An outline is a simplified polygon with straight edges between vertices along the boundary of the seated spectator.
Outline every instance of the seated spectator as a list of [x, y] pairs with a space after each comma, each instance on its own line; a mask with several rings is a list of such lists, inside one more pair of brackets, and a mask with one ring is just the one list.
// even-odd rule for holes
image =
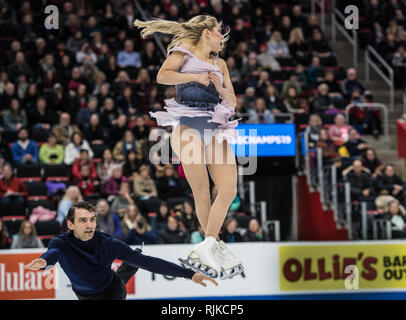
[[83, 104], [84, 106], [80, 108], [76, 116], [76, 123], [82, 131], [83, 133], [86, 127], [89, 126], [91, 116], [98, 113], [98, 101], [96, 97], [90, 97], [88, 101], [84, 101]]
[[377, 140], [379, 136], [379, 130], [378, 130], [381, 126], [380, 114], [379, 111], [371, 107], [358, 107], [358, 103], [373, 102], [373, 97], [370, 91], [366, 90], [363, 97], [361, 95], [359, 89], [353, 89], [351, 96], [350, 104], [353, 104], [353, 108], [350, 109], [349, 123], [355, 127], [359, 132], [368, 133], [372, 133]]
[[133, 130], [133, 133], [136, 140], [148, 140], [149, 135], [150, 131], [150, 127], [145, 125], [145, 120], [144, 116], [140, 115], [138, 115], [135, 119], [135, 125], [132, 130]]
[[99, 187], [100, 182], [96, 179], [98, 178], [93, 177], [91, 173], [91, 169], [90, 165], [85, 163], [80, 166], [80, 170], [79, 175], [75, 176], [73, 180], [73, 182], [81, 191], [84, 197], [98, 193]]
[[117, 56], [117, 63], [121, 68], [125, 68], [130, 67], [137, 68], [141, 67], [141, 58], [139, 53], [135, 51], [134, 50], [134, 45], [132, 40], [126, 40], [124, 46], [124, 50], [120, 51]]
[[84, 141], [82, 134], [77, 132], [72, 135], [71, 141], [65, 148], [65, 157], [64, 161], [66, 165], [72, 165], [76, 160], [80, 158], [80, 151], [83, 149], [87, 150], [91, 159], [93, 158], [94, 154], [89, 144], [85, 139]]
[[363, 95], [365, 90], [365, 88], [363, 84], [357, 79], [357, 74], [355, 69], [353, 68], [348, 68], [346, 77], [341, 83], [341, 91], [345, 98], [350, 99], [351, 99], [352, 92], [356, 89], [358, 89], [361, 95]]
[[302, 64], [297, 64], [295, 71], [295, 74], [299, 83], [302, 89], [303, 88], [308, 88], [308, 78], [307, 73]]
[[351, 188], [351, 199], [352, 201], [356, 200], [362, 202], [366, 202], [369, 210], [373, 209], [373, 204], [375, 197], [372, 182], [372, 178], [369, 170], [362, 167], [362, 162], [359, 160], [354, 160], [353, 165], [344, 170], [343, 175], [345, 177], [345, 181], [349, 181]]
[[263, 230], [258, 221], [256, 218], [254, 218], [250, 220], [248, 225], [248, 229], [244, 235], [243, 240], [245, 242], [253, 242], [270, 241], [270, 238], [268, 233], [264, 230]]
[[166, 222], [169, 212], [168, 204], [164, 201], [160, 204], [156, 217], [152, 218], [151, 221], [152, 230], [157, 234], [159, 234], [165, 230], [166, 226]]
[[103, 186], [103, 192], [106, 197], [108, 197], [108, 200], [110, 201], [115, 197], [113, 196], [118, 195], [121, 183], [124, 181], [128, 181], [127, 180], [125, 176], [123, 176], [123, 172], [121, 167], [117, 166], [118, 167], [113, 168], [112, 175], [109, 179], [107, 179]]
[[121, 226], [124, 239], [126, 237], [128, 233], [133, 227], [134, 222], [142, 222], [146, 221], [136, 204], [134, 204], [127, 206], [122, 219], [121, 222]]
[[29, 221], [25, 220], [21, 223], [20, 228], [18, 234], [13, 237], [12, 246], [11, 244], [11, 249], [17, 249], [38, 248], [44, 248], [44, 246], [42, 242], [37, 236], [36, 229], [34, 225]]
[[343, 114], [337, 114], [335, 118], [335, 124], [329, 127], [329, 135], [333, 141], [336, 146], [340, 146], [347, 142], [349, 138], [349, 132], [352, 128], [353, 127], [345, 123], [345, 119]]
[[134, 201], [131, 196], [130, 183], [127, 181], [123, 181], [120, 185], [120, 189], [118, 195], [114, 196], [111, 206], [111, 212], [113, 212], [117, 214], [120, 218], [124, 216], [124, 214], [126, 211], [128, 206], [134, 204]]
[[5, 205], [11, 203], [24, 203], [24, 199], [27, 195], [27, 191], [25, 186], [21, 180], [13, 175], [13, 170], [10, 164], [4, 164], [2, 171], [3, 176], [0, 181], [0, 205]]
[[116, 161], [122, 162], [124, 161], [128, 151], [133, 150], [135, 150], [137, 154], [137, 159], [142, 160], [142, 142], [140, 141], [136, 141], [134, 138], [133, 132], [129, 129], [125, 131], [123, 139], [121, 141], [117, 142], [113, 150], [113, 157], [114, 157]]
[[86, 127], [84, 131], [84, 137], [91, 145], [95, 144], [94, 145], [98, 144], [99, 145], [104, 144], [105, 136], [104, 130], [100, 124], [99, 115], [95, 113], [93, 113], [90, 117], [89, 123]]
[[321, 82], [327, 85], [328, 85], [329, 91], [329, 95], [333, 97], [337, 97], [340, 98], [342, 97], [341, 93], [341, 89], [340, 85], [336, 79], [333, 71], [328, 70], [328, 71], [325, 72], [325, 79]]
[[55, 123], [55, 118], [53, 114], [53, 111], [48, 108], [46, 99], [43, 97], [38, 97], [36, 104], [36, 108], [32, 110], [29, 114], [28, 120], [30, 129], [33, 130], [43, 129], [47, 131], [51, 130], [51, 128]]
[[273, 114], [277, 114], [286, 112], [286, 111], [279, 96], [278, 92], [274, 86], [272, 85], [268, 85], [267, 88], [265, 98], [267, 106], [267, 110], [268, 108]]
[[113, 121], [113, 125], [110, 130], [108, 140], [107, 138], [108, 143], [112, 148], [112, 150], [117, 143], [117, 141], [118, 141], [122, 140], [126, 131], [128, 130], [127, 119], [126, 115], [122, 114], [120, 114], [117, 119]]
[[51, 133], [48, 136], [47, 143], [45, 143], [40, 147], [39, 154], [39, 159], [41, 164], [49, 164], [53, 165], [62, 164], [64, 160], [64, 149], [62, 145], [58, 144], [57, 145], [57, 140], [55, 134]]
[[288, 15], [284, 15], [282, 18], [281, 24], [278, 29], [279, 32], [281, 32], [282, 38], [286, 41], [288, 41], [292, 28], [291, 20], [289, 16]]
[[308, 126], [305, 131], [305, 134], [308, 138], [308, 148], [315, 148], [318, 140], [319, 140], [320, 132], [322, 128], [322, 121], [319, 115], [315, 114], [312, 114], [309, 119], [309, 123]]
[[403, 88], [405, 84], [406, 80], [406, 50], [405, 46], [401, 45], [402, 46], [399, 46], [396, 52], [393, 56], [392, 59], [391, 64], [394, 69], [394, 75], [395, 77], [394, 82], [397, 88]]
[[319, 139], [316, 144], [316, 147], [322, 149], [323, 163], [324, 166], [331, 165], [335, 160], [339, 158], [339, 155], [336, 149], [336, 147], [334, 143], [330, 137], [328, 129], [322, 128], [320, 131], [319, 135]]
[[143, 162], [137, 158], [137, 154], [134, 150], [130, 150], [127, 154], [125, 162], [123, 166], [123, 175], [127, 177], [127, 178], [131, 183], [134, 179], [134, 178], [138, 176], [138, 171]]
[[305, 113], [306, 111], [307, 110], [302, 107], [300, 99], [296, 90], [294, 87], [290, 87], [287, 92], [287, 94], [285, 98], [284, 99], [284, 105], [290, 114], [291, 113]]
[[255, 94], [255, 88], [251, 87], [247, 87], [245, 90], [245, 93], [243, 98], [243, 102], [242, 104], [243, 108], [247, 110], [255, 108], [256, 97]]
[[1, 218], [0, 221], [0, 249], [8, 249], [10, 246], [10, 238], [8, 233], [7, 228], [3, 220]]
[[297, 27], [291, 30], [289, 41], [289, 51], [292, 56], [296, 61], [296, 62], [301, 64], [308, 65], [309, 55], [309, 49], [304, 38], [302, 30], [300, 27]]
[[79, 158], [73, 163], [72, 168], [72, 172], [73, 178], [77, 178], [80, 179], [81, 177], [80, 171], [82, 166], [84, 165], [88, 165], [90, 169], [90, 175], [93, 179], [97, 179], [98, 177], [96, 167], [93, 161], [90, 159], [88, 150], [84, 149], [80, 150]]
[[224, 223], [222, 230], [222, 231], [219, 236], [221, 240], [222, 240], [227, 243], [240, 242], [242, 242], [242, 238], [240, 234], [237, 230], [238, 223], [236, 222], [238, 221], [233, 218], [227, 218]]
[[128, 231], [126, 234], [124, 242], [130, 245], [155, 244], [158, 237], [156, 233], [152, 231], [152, 228], [138, 210], [135, 205], [130, 205], [127, 212], [124, 217], [122, 223], [124, 229], [125, 227]]
[[391, 222], [392, 235], [392, 239], [405, 239], [406, 237], [406, 221], [404, 209], [402, 213], [401, 207], [398, 201], [397, 200], [393, 200], [388, 203], [388, 204], [383, 217]]
[[333, 54], [329, 44], [328, 45], [328, 41], [324, 39], [320, 30], [321, 29], [315, 28], [313, 31], [311, 41], [310, 39], [309, 47], [311, 52], [313, 56], [316, 56], [320, 58], [325, 58], [329, 57]]
[[74, 205], [83, 200], [81, 193], [78, 187], [72, 185], [67, 188], [64, 195], [59, 203], [57, 211], [57, 216], [56, 220], [58, 221], [61, 226], [66, 226], [66, 216], [70, 208]]
[[169, 198], [184, 197], [186, 194], [184, 189], [177, 174], [174, 169], [172, 164], [166, 164], [164, 167], [164, 172], [162, 176], [157, 179], [157, 189], [159, 197], [165, 201], [169, 199]]
[[312, 61], [310, 66], [307, 71], [307, 75], [308, 77], [309, 83], [315, 86], [319, 83], [324, 80], [323, 75], [323, 70], [320, 66], [320, 61], [319, 57], [316, 56], [312, 58]]
[[125, 86], [122, 91], [122, 94], [117, 97], [115, 105], [118, 109], [120, 113], [126, 114], [127, 117], [130, 118], [134, 117], [136, 114], [140, 112], [140, 105], [136, 95], [134, 94], [132, 89], [131, 86]]
[[259, 78], [256, 84], [256, 95], [260, 97], [264, 97], [265, 95], [267, 86], [271, 85], [271, 81], [269, 79], [269, 74], [266, 70], [262, 70], [261, 72], [260, 70]]
[[395, 168], [392, 164], [387, 164], [384, 168], [382, 174], [378, 176], [376, 182], [377, 192], [382, 195], [391, 195], [397, 199], [402, 203], [403, 203], [405, 196], [404, 196], [406, 184], [405, 183], [400, 176], [395, 173]]
[[387, 32], [387, 33], [383, 40], [378, 45], [377, 49], [378, 53], [382, 56], [385, 61], [389, 62], [392, 60], [393, 56], [395, 53], [397, 48], [396, 37], [394, 33], [392, 32]]
[[273, 57], [284, 58], [289, 57], [290, 55], [289, 49], [287, 44], [283, 39], [281, 34], [279, 31], [275, 31], [272, 35], [269, 42], [267, 43], [268, 47], [268, 51]]
[[205, 233], [203, 229], [199, 223], [197, 230], [192, 232], [191, 235], [191, 241], [189, 241], [193, 244], [197, 244], [203, 242], [205, 238]]
[[260, 73], [259, 70], [260, 66], [255, 52], [253, 52], [249, 54], [249, 56], [247, 62], [243, 64], [242, 71], [241, 69], [241, 74], [243, 78], [243, 80], [246, 84], [248, 87], [255, 86]]
[[381, 169], [383, 167], [382, 163], [377, 157], [376, 152], [375, 150], [371, 148], [367, 148], [364, 153], [362, 157], [362, 163], [363, 167], [368, 168], [372, 175], [373, 180], [377, 177], [377, 170]]
[[71, 121], [71, 117], [69, 113], [63, 112], [60, 116], [60, 123], [53, 128], [52, 131], [55, 135], [57, 139], [57, 144], [61, 144], [65, 147], [71, 140], [72, 135], [75, 133], [81, 133], [80, 129], [75, 124], [71, 124], [70, 121]]
[[23, 127], [19, 129], [18, 134], [18, 140], [12, 144], [11, 149], [13, 161], [16, 163], [34, 163], [38, 162], [38, 146], [34, 141], [29, 139], [29, 135], [27, 129]]
[[[101, 110], [100, 117], [100, 123], [103, 128], [107, 128], [109, 131], [112, 127], [112, 125], [116, 125], [119, 115], [118, 111], [114, 104], [114, 100], [110, 97], [108, 97], [104, 99], [104, 104]], [[127, 120], [124, 114], [123, 116], [125, 117], [125, 123]], [[120, 139], [122, 136], [121, 134]]]
[[197, 230], [198, 224], [199, 224], [197, 216], [195, 210], [191, 201], [187, 200], [183, 202], [182, 209], [182, 219], [184, 222], [186, 228], [189, 232]]
[[[280, 71], [281, 67], [279, 63], [276, 59], [268, 50], [268, 48], [266, 44], [260, 44], [259, 46], [259, 50], [260, 54], [257, 56], [257, 60], [259, 64], [260, 67], [274, 71]], [[236, 84], [238, 88], [238, 83], [236, 83]]]
[[115, 213], [111, 213], [108, 202], [104, 199], [100, 199], [97, 203], [96, 207], [97, 217], [96, 216], [97, 224], [97, 230], [98, 230], [116, 238], [122, 238], [122, 231], [120, 221], [118, 217]]
[[189, 238], [189, 234], [183, 231], [179, 231], [179, 220], [172, 216], [168, 216], [165, 231], [159, 234], [158, 237], [157, 244], [170, 244], [183, 243], [187, 243], [190, 241]]
[[353, 160], [357, 159], [359, 156], [363, 155], [367, 148], [371, 148], [370, 147], [363, 139], [361, 139], [358, 133], [355, 129], [350, 129], [349, 134], [349, 138], [347, 142], [343, 144], [341, 148], [345, 148], [346, 150], [345, 154]]
[[297, 76], [295, 73], [290, 75], [289, 80], [285, 81], [283, 85], [281, 93], [281, 97], [284, 98], [287, 96], [289, 88], [295, 88], [297, 95], [300, 95], [301, 93], [302, 92], [300, 82], [299, 84]]
[[5, 131], [14, 132], [16, 132], [27, 125], [27, 118], [25, 110], [21, 108], [19, 99], [15, 98], [12, 98], [10, 102], [10, 108], [4, 112], [3, 117], [3, 126]]
[[112, 176], [114, 168], [121, 166], [120, 164], [115, 161], [114, 161], [111, 150], [107, 147], [103, 152], [102, 157], [102, 161], [97, 164], [97, 175], [103, 185], [111, 176]]
[[267, 110], [266, 102], [264, 98], [260, 97], [256, 99], [255, 108], [256, 109], [249, 109], [248, 112], [249, 120], [248, 118], [247, 123], [264, 123], [268, 124], [273, 123], [275, 122], [274, 117], [272, 113], [268, 108]]
[[146, 200], [152, 197], [156, 197], [158, 196], [157, 191], [154, 180], [150, 177], [150, 167], [146, 165], [142, 165], [139, 170], [139, 176], [135, 178], [133, 184], [133, 188], [135, 196], [140, 198], [142, 200]]
[[335, 107], [331, 98], [329, 95], [329, 89], [327, 85], [323, 83], [318, 86], [318, 91], [316, 95], [314, 97], [312, 102], [314, 110], [318, 115], [322, 116], [326, 114], [332, 114], [333, 112], [337, 113], [338, 111]]

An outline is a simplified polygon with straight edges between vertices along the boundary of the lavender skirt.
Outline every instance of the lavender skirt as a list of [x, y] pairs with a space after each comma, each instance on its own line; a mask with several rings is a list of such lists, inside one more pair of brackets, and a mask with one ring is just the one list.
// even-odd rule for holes
[[168, 111], [149, 112], [150, 116], [156, 119], [159, 126], [174, 126], [181, 124], [188, 126], [198, 131], [207, 146], [211, 140], [211, 136], [204, 135], [204, 129], [209, 129], [213, 130], [218, 129], [213, 133], [220, 144], [224, 139], [230, 143], [234, 143], [238, 134], [236, 128], [240, 119], [229, 121], [230, 117], [235, 114], [234, 108], [229, 106], [225, 100], [217, 104], [212, 108], [208, 109], [204, 109], [196, 107], [191, 107], [187, 105], [179, 103], [173, 98], [164, 100], [166, 105], [164, 108]]

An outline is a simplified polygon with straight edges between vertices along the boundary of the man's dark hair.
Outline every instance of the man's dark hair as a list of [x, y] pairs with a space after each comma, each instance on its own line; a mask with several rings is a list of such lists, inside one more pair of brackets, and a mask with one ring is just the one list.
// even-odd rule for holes
[[77, 209], [83, 209], [87, 210], [91, 212], [96, 212], [96, 210], [94, 206], [90, 203], [89, 202], [81, 201], [74, 205], [72, 205], [68, 212], [66, 216], [66, 220], [72, 222], [70, 223], [74, 223], [75, 211]]

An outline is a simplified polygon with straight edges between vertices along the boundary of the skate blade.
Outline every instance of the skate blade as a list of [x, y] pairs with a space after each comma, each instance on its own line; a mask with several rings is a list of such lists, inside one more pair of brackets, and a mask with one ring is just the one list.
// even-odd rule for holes
[[219, 274], [215, 270], [210, 268], [210, 267], [203, 265], [199, 262], [188, 259], [184, 259], [180, 258], [178, 260], [180, 261], [182, 266], [185, 268], [193, 270], [193, 271], [201, 273], [205, 275], [214, 279], [218, 278]]
[[[234, 277], [243, 273], [244, 271], [244, 269], [242, 265], [239, 265], [231, 269], [221, 272], [220, 277], [221, 280], [230, 279]], [[229, 271], [231, 272], [228, 272]]]

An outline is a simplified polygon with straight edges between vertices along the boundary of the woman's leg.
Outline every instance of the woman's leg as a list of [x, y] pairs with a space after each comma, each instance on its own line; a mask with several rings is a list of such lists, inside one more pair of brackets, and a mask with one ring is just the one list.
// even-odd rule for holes
[[210, 209], [206, 235], [217, 237], [227, 214], [229, 208], [237, 193], [237, 169], [234, 152], [228, 142], [224, 141], [220, 144], [216, 141], [214, 135], [211, 142], [207, 147], [207, 158], [209, 171], [213, 181], [218, 191], [216, 198]]
[[[187, 180], [192, 190], [194, 198], [197, 216], [200, 224], [205, 232], [206, 232], [211, 203], [210, 202], [210, 188], [208, 174], [206, 164], [204, 160], [204, 144], [198, 132], [190, 130], [186, 133], [186, 130], [191, 128], [183, 125], [177, 125], [173, 131], [170, 140], [171, 146], [180, 159]], [[181, 138], [184, 133], [191, 136], [192, 140], [186, 139], [186, 134]]]

